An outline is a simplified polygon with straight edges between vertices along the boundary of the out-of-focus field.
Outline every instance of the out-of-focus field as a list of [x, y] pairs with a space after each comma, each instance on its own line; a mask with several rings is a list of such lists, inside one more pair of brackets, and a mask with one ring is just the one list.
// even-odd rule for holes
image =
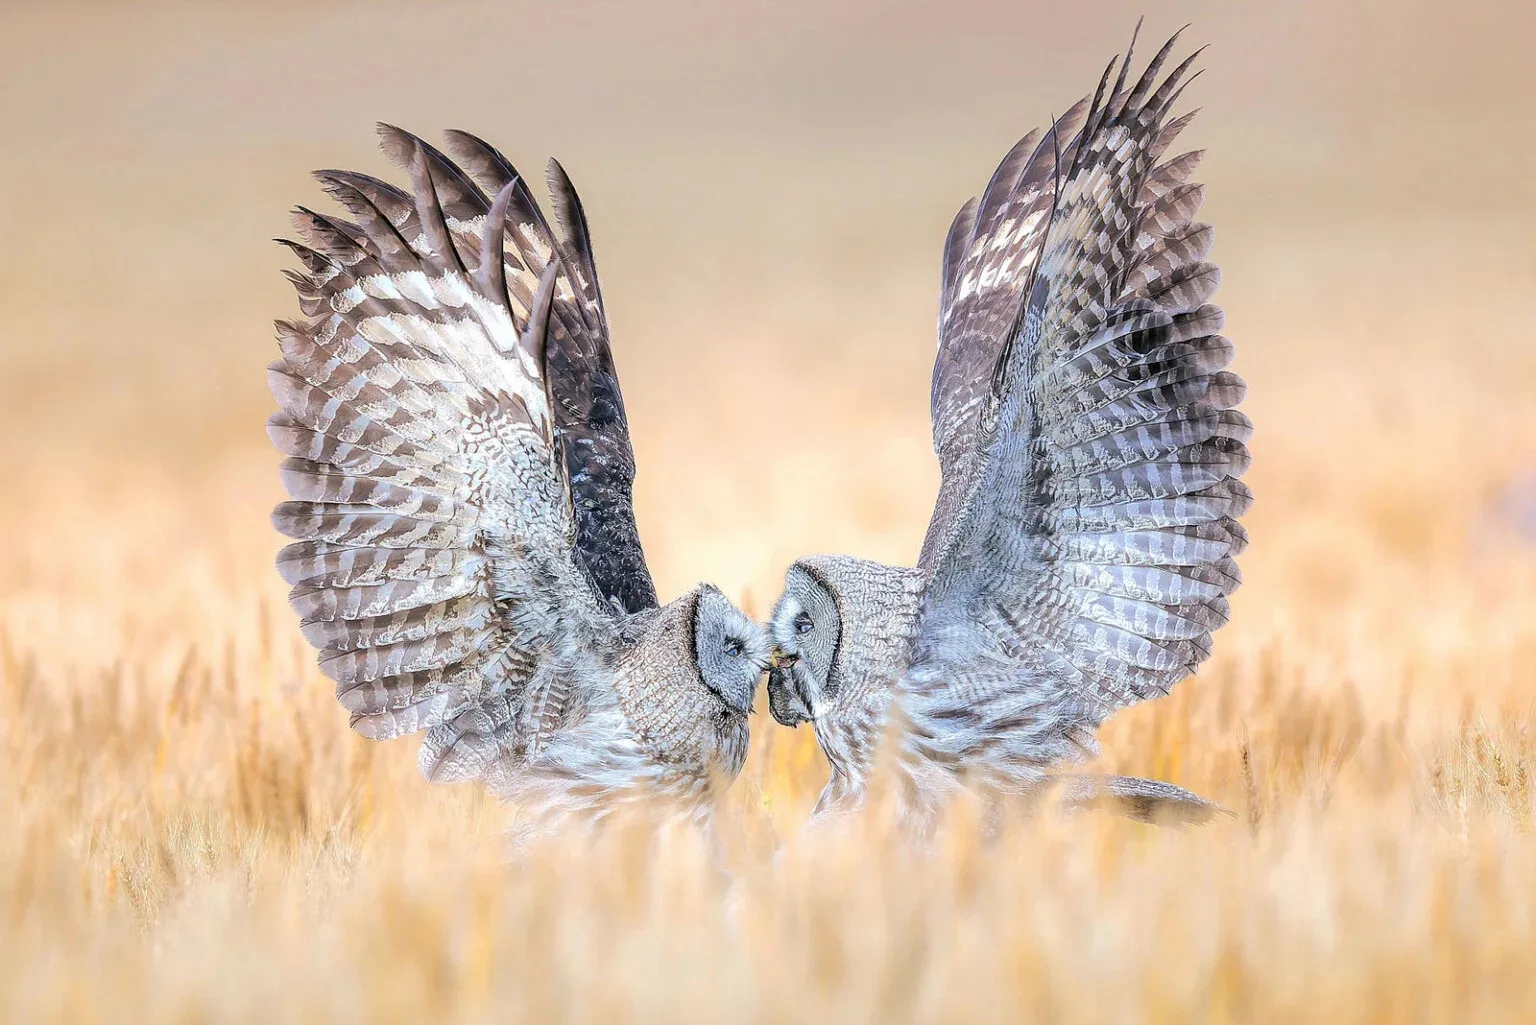
[[[925, 413], [939, 244], [949, 217], [1016, 137], [1088, 89], [1135, 21], [1129, 4], [1080, 4], [1071, 17], [968, 4], [662, 8], [272, 5], [242, 13], [153, 4], [0, 10], [0, 864], [0, 1021], [422, 1022], [1529, 1021], [1536, 1017], [1536, 548], [1536, 459], [1531, 28], [1517, 4], [1332, 11], [1331, 5], [1185, 5], [1209, 71], [1190, 91], [1225, 281], [1221, 294], [1256, 424], [1247, 577], [1210, 665], [1167, 699], [1127, 711], [1105, 729], [1102, 769], [1167, 778], [1228, 804], [1236, 822], [1179, 834], [1094, 816], [1020, 827], [986, 847], [960, 822], [929, 858], [904, 853], [874, 818], [842, 837], [797, 832], [825, 775], [811, 737], [756, 716], [751, 761], [727, 802], [729, 884], [690, 837], [631, 834], [546, 844], [512, 867], [503, 862], [503, 812], [469, 789], [430, 788], [416, 777], [414, 744], [373, 745], [350, 734], [285, 605], [267, 513], [280, 494], [263, 424], [271, 318], [291, 314], [276, 246], [288, 205], [322, 199], [304, 172], [319, 165], [382, 171], [369, 126], [382, 117], [427, 134], [458, 125], [488, 136], [531, 172], [554, 150], [581, 185], [594, 228], [641, 469], [638, 518], [663, 593], [709, 578], [762, 615], [790, 558], [825, 549], [910, 561], [937, 485]], [[1150, 37], [1178, 24], [1158, 11]]]

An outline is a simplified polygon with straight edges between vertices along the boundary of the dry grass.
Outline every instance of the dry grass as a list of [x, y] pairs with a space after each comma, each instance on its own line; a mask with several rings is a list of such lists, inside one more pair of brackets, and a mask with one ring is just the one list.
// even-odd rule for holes
[[[1061, 19], [1061, 47], [1015, 4], [1006, 33], [917, 8], [868, 32], [871, 11], [829, 22], [809, 3], [778, 20], [712, 13], [707, 44], [639, 14], [534, 29], [593, 46], [595, 74], [570, 81], [560, 48], [506, 61], [519, 11], [466, 6], [443, 26], [500, 18], [430, 76], [339, 75], [320, 123], [300, 117], [319, 40], [365, 35], [378, 52], [404, 52], [427, 20], [316, 5], [302, 34], [295, 13], [7, 12], [0, 117], [7, 125], [0, 283], [0, 1021], [619, 1022], [1536, 1021], [1536, 551], [1508, 520], [1508, 489], [1536, 468], [1536, 363], [1524, 301], [1536, 286], [1529, 146], [1510, 140], [1530, 62], [1493, 60], [1488, 47], [1520, 48], [1490, 4], [1479, 31], [1426, 22], [1302, 4], [1307, 22], [1212, 2], [1195, 19], [1218, 40], [1200, 95], [1225, 303], [1257, 430], [1246, 582], [1209, 666], [1165, 700], [1126, 711], [1105, 729], [1102, 769], [1169, 778], [1237, 809], [1237, 822], [1179, 834], [1096, 816], [1019, 825], [988, 847], [960, 815], [929, 858], [905, 852], [874, 814], [843, 836], [799, 832], [825, 772], [810, 736], [756, 717], [750, 764], [728, 798], [724, 876], [693, 837], [632, 832], [546, 843], [511, 868], [503, 860], [503, 812], [469, 789], [430, 788], [415, 776], [413, 744], [372, 745], [353, 736], [284, 605], [267, 513], [278, 496], [274, 456], [261, 434], [268, 319], [288, 306], [269, 246], [285, 203], [316, 198], [300, 170], [334, 162], [378, 170], [363, 126], [375, 115], [436, 128], [444, 95], [464, 99], [452, 120], [506, 141], [521, 165], [556, 147], [577, 175], [594, 217], [640, 460], [639, 520], [663, 592], [711, 578], [761, 615], [792, 556], [827, 549], [903, 561], [916, 549], [936, 485], [924, 410], [936, 252], [948, 215], [1004, 146], [1092, 75], [1132, 21], [1124, 10]], [[970, 114], [934, 97], [982, 75]], [[524, 102], [555, 80], [566, 105]], [[797, 79], [799, 39], [821, 40]]]
[[[131, 457], [150, 437], [134, 427], [115, 443], [66, 439], [16, 470], [34, 501], [7, 502], [0, 530], [13, 539], [0, 575], [0, 1011], [4, 1020], [239, 1021], [791, 1021], [1528, 1020], [1536, 1011], [1536, 836], [1532, 835], [1536, 670], [1536, 560], [1496, 517], [1498, 490], [1536, 451], [1522, 407], [1494, 399], [1536, 394], [1530, 356], [1496, 324], [1474, 340], [1476, 371], [1435, 359], [1434, 338], [1394, 322], [1391, 346], [1365, 335], [1316, 339], [1255, 323], [1248, 365], [1259, 435], [1248, 581], [1210, 667], [1166, 700], [1125, 713], [1105, 731], [1105, 768], [1165, 776], [1241, 811], [1235, 824], [1176, 834], [1099, 817], [1021, 826], [989, 848], [959, 821], [931, 859], [905, 854], [874, 815], [848, 836], [804, 836], [797, 830], [825, 772], [809, 738], [757, 718], [751, 763], [729, 800], [731, 884], [690, 837], [621, 832], [599, 841], [550, 842], [513, 869], [502, 863], [502, 812], [469, 790], [430, 788], [415, 778], [411, 744], [373, 746], [351, 735], [284, 608], [265, 523], [275, 462], [246, 428], [261, 408], [207, 413], [207, 434], [179, 440], [176, 460]], [[797, 486], [759, 495], [725, 560], [760, 613], [786, 555], [772, 525], [805, 535], [801, 495], [824, 493], [823, 532], [913, 545], [932, 483], [919, 455], [892, 499], [869, 501], [847, 461], [892, 429], [877, 403], [837, 447], [787, 460]], [[663, 426], [640, 436], [651, 474], [679, 480], [699, 454], [689, 432], [669, 438]], [[698, 508], [655, 488], [643, 492], [642, 519], [710, 536]], [[664, 527], [657, 570], [678, 581], [694, 556]], [[1423, 397], [1414, 416], [1382, 417], [1412, 394]], [[775, 427], [793, 450], [814, 425]], [[1354, 355], [1327, 365], [1324, 346]]]

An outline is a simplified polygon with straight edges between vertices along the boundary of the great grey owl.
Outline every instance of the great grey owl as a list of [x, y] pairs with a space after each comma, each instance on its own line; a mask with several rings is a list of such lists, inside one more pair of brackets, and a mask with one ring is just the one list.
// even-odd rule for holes
[[1211, 654], [1211, 633], [1226, 621], [1252, 492], [1238, 479], [1247, 468], [1251, 421], [1237, 409], [1245, 384], [1225, 369], [1232, 356], [1220, 309], [1209, 303], [1220, 273], [1207, 261], [1212, 228], [1193, 220], [1205, 189], [1187, 180], [1201, 153], [1163, 156], [1192, 115], [1168, 119], [1195, 54], [1157, 81], [1177, 34], [1129, 87], [1124, 62], [1111, 61], [1093, 95], [1009, 151], [981, 196], [960, 209], [945, 244], [931, 411], [942, 485], [916, 568], [890, 566], [845, 556], [809, 557], [792, 565], [769, 624], [776, 650], [768, 688], [773, 715], [784, 725], [810, 721], [832, 771], [817, 810], [859, 803], [882, 736], [893, 734], [897, 791], [909, 816], [928, 823], [956, 786], [971, 785], [985, 793], [1028, 795], [1063, 786], [1069, 803], [1105, 802], [1130, 815], [1204, 820], [1216, 806], [1171, 784], [1129, 778], [1056, 775], [1056, 769], [1097, 753], [1096, 730], [1116, 709], [1167, 692]]
[[379, 740], [425, 730], [419, 769], [432, 781], [479, 779], [544, 820], [559, 813], [596, 818], [642, 794], [674, 798], [688, 814], [703, 810], [711, 779], [736, 776], [749, 745], [747, 716], [770, 650], [764, 631], [707, 584], [661, 607], [638, 540], [631, 497], [635, 465], [584, 213], [560, 164], [548, 166], [559, 237], [514, 169], [496, 150], [466, 133], [447, 134], [448, 156], [404, 131], [381, 125], [383, 149], [410, 176], [410, 192], [353, 171], [318, 171], [319, 182], [351, 213], [351, 222], [298, 208], [294, 222], [306, 245], [285, 241], [305, 267], [292, 275], [304, 319], [278, 322], [281, 354], [268, 373], [280, 410], [269, 422], [269, 437], [286, 456], [281, 477], [291, 498], [274, 511], [275, 527], [294, 541], [277, 558], [303, 629], [357, 731]]

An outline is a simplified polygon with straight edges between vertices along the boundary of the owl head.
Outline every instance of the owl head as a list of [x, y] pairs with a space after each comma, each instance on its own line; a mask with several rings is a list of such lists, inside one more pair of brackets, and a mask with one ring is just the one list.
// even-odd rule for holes
[[636, 618], [638, 632], [620, 667], [619, 698], [642, 743], [658, 761], [710, 766], [732, 779], [741, 769], [747, 749], [749, 716], [759, 680], [770, 659], [770, 644], [766, 632], [715, 587], [705, 584], [663, 607]]
[[770, 642], [764, 630], [712, 585], [701, 585], [692, 594], [689, 646], [700, 681], [719, 703], [722, 713], [744, 716], [750, 712], [758, 681], [770, 658]]
[[776, 603], [768, 627], [774, 649], [770, 661], [769, 695], [771, 713], [780, 724], [792, 726], [833, 715], [847, 702], [862, 695], [871, 682], [890, 678], [900, 667], [914, 614], [918, 590], [915, 572], [847, 556], [819, 556], [796, 561], [786, 573], [784, 590]]

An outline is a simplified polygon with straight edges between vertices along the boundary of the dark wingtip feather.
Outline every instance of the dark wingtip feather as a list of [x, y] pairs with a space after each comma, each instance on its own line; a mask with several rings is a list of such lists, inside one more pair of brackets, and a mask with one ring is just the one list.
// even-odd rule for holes
[[381, 201], [389, 205], [396, 206], [410, 203], [410, 196], [392, 184], [370, 175], [345, 169], [330, 168], [312, 171], [311, 176], [330, 194], [335, 195], [335, 190], [340, 186], [365, 196], [377, 207]]
[[1186, 80], [1178, 81], [1184, 71], [1199, 54], [1195, 54], [1177, 68], [1164, 84], [1148, 102], [1157, 119], [1163, 118], [1187, 87], [1199, 78], [1204, 72], [1203, 68], [1196, 69]]
[[507, 182], [520, 178], [516, 168], [497, 150], [487, 142], [469, 132], [457, 129], [451, 129], [444, 132], [444, 140], [446, 149], [472, 177], [481, 182], [493, 194], [500, 191]]
[[550, 192], [557, 223], [566, 242], [583, 255], [590, 253], [590, 235], [582, 203], [568, 174], [556, 158], [550, 157], [546, 165], [546, 182]]
[[584, 234], [585, 223], [581, 213], [581, 205], [569, 176], [556, 157], [551, 156], [546, 163], [546, 184], [550, 192], [557, 219], [563, 233], [574, 242], [573, 236], [579, 233]]
[[418, 215], [435, 257], [447, 267], [463, 273], [464, 267], [450, 234], [430, 168], [428, 150], [425, 143], [413, 137], [413, 150], [409, 168]]
[[278, 237], [271, 240], [286, 248], [296, 256], [312, 274], [322, 273], [337, 266], [334, 260], [310, 247], [289, 239]]
[[1111, 74], [1115, 68], [1118, 57], [1110, 59], [1102, 73], [1091, 100], [1081, 133], [1083, 139], [1091, 138], [1109, 116], [1114, 104], [1114, 99], [1118, 90], [1110, 92], [1106, 100], [1105, 92]]
[[402, 170], [409, 170], [414, 157], [416, 147], [421, 141], [418, 137], [394, 125], [381, 121], [376, 123], [375, 128], [381, 149], [389, 160]]
[[303, 206], [295, 206], [290, 215], [291, 223], [306, 243], [342, 265], [350, 265], [370, 254], [371, 244], [367, 235], [356, 225], [322, 214]]
[[[568, 174], [556, 158], [550, 157], [546, 166], [546, 178], [552, 201], [556, 220], [563, 238], [563, 246], [569, 259], [579, 268], [585, 281], [581, 283], [581, 290], [588, 292], [597, 302], [601, 311], [601, 299], [590, 232], [583, 205], [573, 183]], [[594, 328], [601, 330], [602, 325], [594, 324]]]
[[1139, 33], [1143, 25], [1145, 16], [1141, 15], [1137, 19], [1130, 42], [1127, 47], [1114, 88], [1111, 93], [1112, 97], [1118, 95], [1123, 91], [1129, 67], [1133, 58], [1135, 45], [1139, 37]]
[[529, 317], [523, 336], [525, 348], [536, 356], [541, 366], [544, 362], [544, 357], [547, 350], [548, 328], [552, 307], [555, 284], [560, 267], [559, 259], [552, 259], [542, 270], [537, 290], [530, 308]]
[[948, 231], [942, 257], [940, 314], [941, 322], [953, 297], [961, 266], [969, 248], [968, 241], [975, 227], [980, 200], [973, 196], [957, 212]]
[[347, 172], [314, 172], [326, 192], [356, 217], [361, 228], [383, 253], [409, 253], [409, 243], [399, 231], [396, 220], [405, 221], [409, 214], [407, 197], [388, 186], [381, 190], [365, 176], [357, 176]]
[[1187, 24], [1178, 30], [1165, 42], [1146, 67], [1127, 101], [1127, 107], [1136, 107], [1140, 105], [1151, 90], [1159, 72], [1169, 54], [1184, 31], [1191, 26]]
[[516, 178], [505, 184], [497, 194], [488, 213], [482, 234], [478, 265], [474, 275], [484, 295], [499, 303], [508, 303], [505, 272], [504, 245], [506, 213], [517, 184]]

